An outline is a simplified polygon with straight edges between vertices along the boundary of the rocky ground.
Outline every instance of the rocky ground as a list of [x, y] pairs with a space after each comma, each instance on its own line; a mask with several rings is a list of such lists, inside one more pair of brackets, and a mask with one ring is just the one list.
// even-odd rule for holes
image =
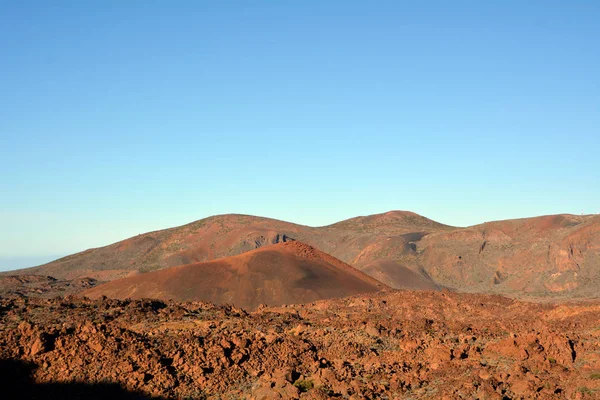
[[33, 275], [21, 274], [23, 275], [0, 275], [0, 297], [42, 297], [47, 298], [75, 294], [94, 287], [102, 282], [92, 278], [58, 279], [51, 276]]
[[197, 398], [248, 399], [403, 398], [491, 399], [550, 398], [600, 398], [600, 303], [532, 304], [495, 296], [459, 294], [446, 292], [393, 292], [275, 308], [262, 307], [250, 314], [242, 310], [203, 303], [175, 303], [152, 301], [23, 298], [0, 299], [0, 371], [5, 390], [18, 391], [21, 398], [46, 398], [59, 395], [63, 398]]

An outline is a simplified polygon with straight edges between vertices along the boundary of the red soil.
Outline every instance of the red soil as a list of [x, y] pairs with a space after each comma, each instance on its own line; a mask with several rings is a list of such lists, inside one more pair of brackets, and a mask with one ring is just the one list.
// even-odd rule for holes
[[440, 290], [440, 286], [435, 283], [431, 278], [421, 271], [416, 271], [399, 263], [389, 260], [377, 260], [359, 269], [365, 273], [377, 279], [381, 282], [391, 287], [414, 290]]
[[264, 247], [236, 256], [205, 262], [174, 267], [113, 281], [82, 292], [83, 296], [94, 298], [105, 296], [113, 298], [146, 298], [171, 299], [179, 301], [208, 301], [220, 304], [232, 304], [240, 308], [255, 309], [261, 304], [279, 305], [310, 302], [323, 299], [342, 297], [363, 293], [379, 291], [387, 287], [378, 281], [335, 258], [300, 242], [293, 241]]

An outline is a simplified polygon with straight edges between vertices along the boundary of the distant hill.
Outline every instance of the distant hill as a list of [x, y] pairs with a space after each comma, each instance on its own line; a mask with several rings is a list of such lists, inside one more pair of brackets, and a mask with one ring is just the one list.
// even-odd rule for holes
[[113, 281], [85, 291], [81, 294], [95, 299], [103, 295], [113, 298], [152, 298], [181, 301], [208, 301], [218, 304], [232, 304], [238, 307], [254, 309], [261, 304], [275, 306], [287, 304], [302, 303], [379, 291], [387, 287], [371, 277], [329, 255], [297, 241], [292, 241], [264, 247], [235, 256], [170, 268]]
[[[108, 246], [88, 250], [68, 256], [44, 265], [10, 273], [44, 274], [63, 279], [90, 277], [105, 281], [173, 266], [208, 261], [238, 254], [268, 245], [287, 241], [291, 239], [302, 241], [352, 265], [362, 265], [383, 257], [399, 257], [406, 252], [407, 243], [412, 238], [452, 228], [409, 212], [394, 211], [383, 214], [355, 218], [328, 226], [315, 228], [267, 218], [244, 215], [222, 215], [211, 217], [178, 227], [139, 235]], [[394, 236], [394, 246], [384, 248], [387, 253], [364, 253], [371, 246], [377, 246]], [[399, 246], [395, 246], [398, 241], [402, 242]]]
[[267, 218], [244, 215], [219, 215], [174, 228], [142, 234], [108, 246], [78, 253], [41, 266], [11, 273], [38, 274], [69, 280], [87, 277], [106, 281], [179, 265], [210, 261], [240, 254], [272, 244], [298, 240], [331, 255], [394, 288], [450, 289], [469, 292], [496, 293], [523, 297], [598, 297], [600, 284], [600, 216], [557, 215], [492, 222], [465, 228], [447, 226], [408, 211], [392, 211], [386, 213], [353, 218], [323, 227], [310, 227]]

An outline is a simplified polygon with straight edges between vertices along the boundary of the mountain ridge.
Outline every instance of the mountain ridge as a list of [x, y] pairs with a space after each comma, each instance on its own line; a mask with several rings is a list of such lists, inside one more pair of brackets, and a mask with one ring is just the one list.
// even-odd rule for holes
[[395, 211], [351, 218], [326, 226], [312, 227], [269, 218], [238, 214], [224, 214], [202, 219], [177, 227], [145, 233], [103, 247], [86, 250], [37, 267], [8, 273], [42, 274], [67, 279], [92, 278], [102, 282], [150, 271], [237, 255], [270, 244], [298, 240], [370, 274], [395, 288], [407, 288], [404, 278], [429, 286], [469, 292], [492, 293], [514, 296], [586, 297], [597, 296], [593, 286], [600, 283], [600, 215], [559, 214], [488, 222], [463, 228], [448, 226], [411, 212]]

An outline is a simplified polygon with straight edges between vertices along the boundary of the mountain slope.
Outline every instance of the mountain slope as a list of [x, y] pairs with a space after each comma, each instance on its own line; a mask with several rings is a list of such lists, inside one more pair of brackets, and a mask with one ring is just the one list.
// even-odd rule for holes
[[[108, 246], [87, 250], [44, 265], [10, 273], [42, 274], [62, 279], [89, 277], [105, 281], [173, 266], [207, 261], [239, 254], [267, 245], [297, 239], [352, 265], [361, 265], [383, 258], [398, 258], [409, 251], [408, 242], [414, 237], [422, 237], [428, 233], [451, 228], [408, 212], [395, 211], [388, 213], [350, 219], [330, 226], [315, 228], [267, 218], [242, 215], [222, 215], [211, 217], [178, 227], [139, 235]], [[377, 247], [381, 243], [385, 244], [383, 252], [365, 253], [365, 249]], [[398, 246], [387, 246], [387, 239], [394, 237], [394, 243], [401, 242]]]
[[269, 246], [235, 256], [212, 261], [175, 267], [112, 281], [83, 292], [82, 295], [94, 298], [104, 295], [113, 298], [146, 298], [171, 299], [179, 301], [208, 301], [219, 304], [229, 303], [239, 307], [254, 309], [260, 304], [277, 305], [312, 302], [318, 300], [355, 295], [361, 293], [377, 292], [385, 288], [383, 284], [335, 258], [298, 241], [293, 241]]
[[437, 283], [469, 292], [487, 292], [536, 296], [597, 297], [600, 283], [600, 216], [552, 215], [532, 218], [491, 222], [467, 228], [434, 233], [423, 238], [419, 243], [417, 251], [417, 262]]
[[386, 213], [354, 218], [324, 227], [309, 227], [272, 219], [242, 215], [224, 215], [212, 217], [179, 227], [144, 234], [101, 248], [88, 250], [20, 273], [45, 275], [67, 280], [87, 277], [105, 281], [178, 265], [209, 261], [246, 252], [270, 244], [299, 240], [339, 259], [395, 288], [434, 288], [444, 287], [461, 291], [536, 297], [598, 297], [600, 284], [600, 216], [556, 215], [492, 222], [465, 228], [457, 228], [443, 225], [413, 213], [402, 211], [394, 211]]
[[392, 260], [377, 260], [360, 268], [360, 270], [387, 285], [391, 287], [399, 289], [418, 290], [439, 290], [443, 288], [430, 278], [425, 271], [420, 271]]

